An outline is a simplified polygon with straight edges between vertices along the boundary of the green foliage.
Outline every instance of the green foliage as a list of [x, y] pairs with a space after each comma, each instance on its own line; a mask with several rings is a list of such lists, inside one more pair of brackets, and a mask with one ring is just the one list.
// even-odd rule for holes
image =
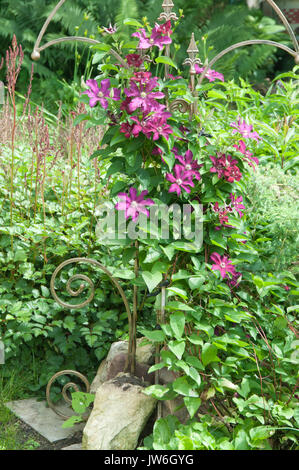
[[[298, 408], [296, 390], [298, 347], [296, 336], [299, 285], [294, 266], [298, 230], [287, 206], [296, 203], [298, 151], [297, 118], [298, 67], [286, 75], [280, 76], [280, 84], [263, 96], [242, 79], [196, 85], [197, 96], [192, 96], [186, 79], [162, 80], [165, 58], [146, 64], [158, 78], [156, 88], [167, 95], [169, 102], [179, 98], [189, 103], [197, 102], [197, 111], [191, 121], [188, 114], [174, 110], [168, 122], [174, 132], [154, 140], [141, 131], [139, 136], [126, 137], [119, 127], [133, 117], [108, 97], [110, 115], [100, 105], [87, 111], [88, 96], [83, 96], [82, 105], [68, 135], [77, 136], [75, 141], [70, 137], [59, 160], [53, 148], [41, 153], [36, 133], [33, 146], [25, 145], [15, 149], [14, 200], [10, 200], [8, 163], [11, 151], [7, 143], [2, 144], [1, 185], [0, 293], [1, 331], [9, 364], [21, 358], [25, 364], [33, 360], [42, 365], [30, 390], [43, 392], [47, 381], [58, 368], [88, 369], [91, 377], [99, 360], [105, 356], [112, 341], [128, 335], [127, 317], [122, 302], [106, 275], [92, 267], [88, 268], [89, 277], [95, 282], [95, 297], [88, 306], [75, 313], [59, 306], [51, 297], [48, 287], [55, 267], [66, 258], [81, 256], [95, 257], [120, 279], [131, 305], [132, 301], [132, 285], [137, 286], [138, 332], [162, 346], [160, 363], [154, 365], [149, 372], [165, 367], [176, 375], [172, 383], [148, 387], [146, 392], [160, 400], [181, 399], [191, 418], [184, 426], [173, 416], [156, 422], [153, 434], [143, 442], [147, 449], [200, 449], [211, 450], [288, 449], [298, 448]], [[167, 205], [189, 203], [194, 208], [190, 219], [195, 223], [196, 200], [203, 204], [203, 245], [176, 237], [177, 221], [170, 217], [168, 237], [145, 238], [138, 233], [138, 275], [134, 261], [136, 246], [128, 234], [121, 240], [97, 238], [95, 207], [109, 200], [115, 206], [119, 192], [134, 186], [140, 190], [146, 189], [153, 200]], [[188, 192], [170, 192], [168, 176], [177, 162], [173, 150], [175, 144], [183, 155], [188, 149], [200, 165], [200, 177]], [[103, 46], [95, 59], [102, 78], [107, 78], [122, 92], [130, 83], [132, 72], [118, 66]], [[247, 152], [259, 159], [260, 170], [252, 171], [252, 160], [236, 149], [242, 132], [232, 133], [232, 123], [244, 119], [255, 128], [263, 142], [246, 139]], [[232, 155], [242, 177], [231, 180], [218, 175], [210, 158], [220, 154]], [[242, 195], [245, 208], [242, 217], [231, 209], [225, 224], [220, 224], [215, 204], [227, 204], [232, 193]], [[80, 290], [80, 266], [68, 265], [56, 282], [57, 292], [65, 291], [69, 279], [73, 276], [72, 290]], [[211, 254], [229, 258], [240, 273], [235, 283], [213, 266]], [[167, 279], [169, 283], [166, 292], [165, 321], [159, 330], [155, 328], [155, 311], [161, 308], [160, 282]], [[93, 127], [98, 133], [101, 125], [106, 131], [94, 148], [81, 148], [85, 136], [84, 131]], [[124, 43], [120, 35], [106, 41], [115, 41], [116, 50], [124, 54], [135, 51], [134, 45]], [[74, 408], [80, 413], [91, 403], [87, 394], [74, 395]], [[156, 146], [163, 152], [163, 160], [152, 152]], [[53, 389], [53, 401], [58, 400], [59, 386]], [[76, 300], [63, 295], [65, 301], [77, 304]], [[54, 132], [50, 140], [57, 145], [58, 139]], [[134, 116], [142, 120], [145, 116], [137, 111]], [[181, 124], [189, 130], [184, 136]], [[101, 180], [97, 179], [97, 168], [101, 173]], [[282, 257], [276, 254], [282, 245]], [[8, 216], [11, 208], [13, 225]], [[68, 425], [80, 419], [75, 416]], [[179, 64], [179, 57], [171, 57]]]
[[297, 173], [293, 174], [287, 173], [278, 167], [268, 163], [267, 166], [260, 167], [257, 171], [252, 173], [251, 177], [247, 185], [247, 196], [250, 203], [250, 208], [248, 212], [249, 222], [252, 228], [252, 234], [257, 246], [261, 245], [260, 258], [253, 267], [254, 271], [259, 269], [277, 272], [289, 271], [289, 274], [298, 274], [298, 270], [296, 258], [299, 249], [298, 226], [298, 216], [299, 212], [298, 199], [299, 190]]
[[78, 415], [74, 415], [69, 418], [63, 423], [62, 427], [65, 428], [71, 427], [75, 424], [83, 421], [83, 416], [86, 412], [86, 409], [93, 403], [95, 396], [94, 394], [90, 394], [85, 392], [73, 392], [72, 395], [72, 407], [74, 411]]
[[[226, 47], [236, 42], [251, 39], [270, 39], [276, 41], [288, 42], [283, 27], [272, 19], [265, 17], [257, 10], [249, 11], [243, 1], [241, 5], [227, 5], [228, 1], [201, 0], [196, 2], [183, 0], [176, 0], [175, 5], [176, 14], [184, 14], [183, 20], [177, 25], [175, 34], [177, 39], [178, 47], [174, 58], [179, 62], [183, 62], [190, 39], [190, 32], [194, 31], [198, 42], [199, 52], [201, 60], [210, 59]], [[43, 39], [44, 43], [62, 36], [86, 36], [102, 40], [103, 31], [102, 27], [117, 23], [118, 29], [117, 37], [127, 41], [131, 39], [129, 27], [123, 25], [124, 18], [137, 18], [139, 13], [153, 23], [162, 11], [161, 2], [150, 0], [132, 0], [128, 1], [102, 0], [99, 9], [98, 0], [74, 0], [67, 2], [59, 9], [48, 27]], [[39, 105], [43, 102], [51, 112], [56, 112], [58, 102], [63, 101], [66, 112], [78, 101], [78, 93], [82, 77], [86, 80], [94, 70], [93, 54], [88, 45], [80, 43], [61, 43], [42, 52], [40, 60], [34, 64], [35, 82], [31, 99]], [[53, 0], [30, 0], [29, 4], [10, 0], [3, 0], [0, 6], [0, 33], [1, 43], [0, 58], [11, 43], [14, 33], [25, 52], [24, 66], [18, 85], [19, 92], [25, 96], [32, 63], [30, 56], [38, 34], [46, 18], [57, 2]], [[228, 55], [219, 62], [219, 69], [225, 73], [227, 79], [241, 76], [259, 83], [269, 74], [273, 74], [277, 51], [269, 46], [256, 46], [239, 49]], [[5, 78], [2, 71], [1, 80]]]

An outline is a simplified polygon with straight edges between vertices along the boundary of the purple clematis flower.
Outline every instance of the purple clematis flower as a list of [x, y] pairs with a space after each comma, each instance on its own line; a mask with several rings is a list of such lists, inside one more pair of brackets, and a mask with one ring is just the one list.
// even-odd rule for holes
[[134, 81], [138, 82], [142, 85], [146, 85], [149, 81], [151, 79], [155, 79], [156, 81], [156, 85], [154, 86], [158, 86], [158, 77], [152, 77], [152, 76], [151, 72], [139, 71], [138, 72], [134, 72], [134, 74], [131, 78], [132, 81]]
[[161, 31], [161, 29], [158, 24], [152, 30], [151, 36], [149, 38], [146, 34], [146, 32], [144, 28], [143, 28], [136, 32], [132, 34], [133, 37], [137, 37], [140, 41], [138, 47], [138, 49], [147, 49], [156, 46], [157, 46], [161, 51], [166, 44], [171, 44], [172, 42], [171, 38], [167, 35], [163, 36], [160, 31]]
[[160, 136], [164, 136], [168, 141], [169, 135], [173, 133], [173, 129], [166, 122], [167, 118], [171, 117], [171, 113], [167, 112], [160, 112], [162, 113], [157, 113], [151, 116], [144, 121], [143, 133], [148, 137], [152, 134], [152, 137], [154, 141], [159, 139]]
[[195, 177], [198, 181], [201, 180], [201, 176], [199, 172], [197, 171], [204, 165], [199, 165], [197, 161], [198, 160], [193, 160], [193, 155], [192, 151], [188, 150], [187, 150], [184, 156], [184, 157], [180, 155], [176, 155], [176, 157], [183, 166], [186, 171], [189, 172], [190, 176]]
[[228, 274], [234, 275], [236, 274], [235, 267], [231, 264], [231, 260], [227, 259], [229, 258], [225, 256], [220, 256], [217, 252], [213, 252], [210, 258], [215, 264], [212, 265], [212, 270], [219, 270], [222, 278], [228, 278], [229, 276]]
[[[205, 77], [211, 82], [215, 81], [217, 79], [222, 80], [220, 81], [224, 82], [224, 78], [223, 74], [211, 69], [207, 69], [206, 74], [205, 72]], [[199, 65], [195, 63], [194, 67], [197, 74], [200, 74], [204, 71], [205, 67], [199, 67]]]
[[137, 108], [141, 108], [144, 113], [147, 114], [157, 109], [161, 109], [161, 105], [154, 100], [164, 98], [164, 93], [160, 92], [151, 92], [157, 86], [157, 82], [155, 78], [152, 78], [144, 85], [139, 84], [139, 86], [133, 81], [130, 82], [130, 88], [125, 88], [124, 91], [127, 97], [132, 99], [127, 106], [128, 110], [131, 112], [135, 111]]
[[236, 210], [241, 218], [243, 217], [243, 213], [240, 211], [245, 208], [246, 207], [242, 204], [243, 200], [242, 196], [240, 196], [236, 197], [236, 195], [232, 193], [230, 193], [231, 204], [232, 208]]
[[250, 166], [255, 170], [255, 164], [258, 165], [259, 163], [259, 159], [255, 157], [252, 157], [253, 154], [248, 150], [246, 149], [246, 145], [244, 141], [243, 140], [239, 140], [239, 145], [233, 145], [234, 148], [241, 153], [242, 153], [245, 159]]
[[232, 278], [227, 280], [226, 282], [227, 284], [231, 289], [238, 286], [242, 278], [242, 273], [238, 272], [234, 272], [236, 273], [232, 274]]
[[133, 67], [138, 68], [142, 65], [143, 61], [143, 58], [138, 54], [128, 54], [126, 57], [127, 62], [130, 67]]
[[209, 171], [213, 173], [217, 173], [219, 178], [223, 177], [229, 182], [239, 181], [242, 178], [242, 174], [239, 169], [236, 165], [238, 161], [234, 159], [233, 160], [231, 155], [219, 154], [218, 152], [218, 157], [210, 156], [214, 166]]
[[156, 31], [161, 34], [166, 35], [171, 35], [173, 31], [171, 29], [171, 22], [169, 19], [168, 21], [160, 25], [156, 23], [155, 26]]
[[229, 125], [232, 127], [234, 127], [233, 134], [237, 133], [241, 134], [243, 138], [250, 138], [256, 140], [257, 142], [262, 139], [261, 138], [257, 133], [253, 131], [253, 126], [246, 123], [245, 120], [241, 121], [240, 117], [237, 122], [238, 123], [234, 122]]
[[112, 26], [111, 22], [109, 25], [109, 27], [103, 27], [103, 29], [106, 33], [112, 35], [110, 34], [115, 34], [117, 31], [117, 25]]
[[97, 82], [95, 79], [90, 79], [85, 82], [91, 88], [81, 94], [87, 94], [90, 99], [89, 104], [90, 107], [94, 107], [98, 101], [105, 110], [108, 106], [108, 102], [106, 98], [110, 98], [114, 100], [120, 100], [120, 90], [114, 88], [110, 90], [110, 79], [106, 79], [102, 80], [100, 89]]
[[[229, 206], [221, 207], [223, 208], [220, 207], [218, 202], [215, 202], [214, 206], [212, 206], [213, 211], [218, 214], [220, 224], [225, 227], [231, 228], [232, 226], [227, 224], [228, 222], [228, 218], [227, 213], [228, 215], [231, 211], [231, 209]], [[216, 230], [220, 230], [221, 228], [221, 226], [216, 226], [215, 228]]]
[[174, 183], [169, 187], [169, 192], [176, 192], [178, 196], [179, 195], [181, 194], [181, 190], [184, 189], [189, 194], [191, 190], [188, 186], [194, 187], [194, 184], [190, 178], [191, 178], [189, 173], [185, 171], [184, 167], [180, 165], [176, 164], [174, 167], [174, 175], [169, 173], [166, 174], [166, 179], [172, 183]]
[[217, 157], [211, 156], [210, 155], [211, 162], [212, 160], [213, 165], [210, 170], [210, 172], [214, 173], [218, 173], [217, 174], [220, 179], [222, 177], [227, 166], [226, 154], [219, 154], [218, 152]]
[[121, 201], [116, 204], [115, 208], [118, 210], [125, 210], [125, 218], [127, 219], [131, 216], [133, 221], [136, 222], [138, 218], [140, 213], [142, 213], [149, 217], [149, 212], [145, 206], [149, 206], [154, 205], [154, 201], [150, 199], [143, 199], [149, 193], [145, 189], [138, 197], [136, 188], [131, 187], [129, 190], [129, 195], [125, 193], [119, 193], [118, 196]]

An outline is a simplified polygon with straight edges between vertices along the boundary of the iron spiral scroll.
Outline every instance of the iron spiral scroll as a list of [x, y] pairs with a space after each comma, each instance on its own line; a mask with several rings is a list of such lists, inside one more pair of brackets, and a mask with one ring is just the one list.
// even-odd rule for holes
[[[78, 263], [90, 264], [99, 268], [106, 274], [117, 289], [123, 301], [128, 318], [129, 328], [129, 340], [126, 370], [133, 374], [135, 370], [135, 355], [136, 341], [133, 339], [137, 336], [135, 331], [136, 325], [133, 321], [129, 303], [121, 286], [118, 281], [107, 268], [97, 261], [90, 258], [79, 257], [77, 258], [72, 258], [61, 263], [54, 271], [50, 283], [50, 288], [53, 298], [63, 307], [69, 309], [79, 309], [85, 307], [93, 300], [95, 292], [92, 280], [87, 276], [83, 274], [74, 274], [67, 280], [66, 289], [67, 293], [73, 297], [77, 297], [89, 286], [90, 292], [88, 298], [82, 302], [74, 305], [63, 301], [57, 294], [55, 288], [55, 281], [57, 276], [64, 267], [70, 264], [80, 264]], [[63, 370], [53, 375], [47, 384], [46, 393], [46, 397], [48, 405], [57, 415], [64, 419], [70, 418], [60, 411], [51, 400], [50, 395], [51, 387], [57, 378], [64, 375], [74, 375], [80, 379], [85, 385], [85, 390], [88, 394], [90, 390], [90, 385], [88, 380], [82, 373], [72, 370]], [[62, 393], [62, 397], [66, 403], [71, 404], [71, 400], [66, 392], [72, 387], [75, 391], [79, 391], [78, 385], [73, 382], [69, 382], [63, 386]], [[84, 281], [77, 290], [73, 290], [71, 286], [75, 280], [80, 280]]]

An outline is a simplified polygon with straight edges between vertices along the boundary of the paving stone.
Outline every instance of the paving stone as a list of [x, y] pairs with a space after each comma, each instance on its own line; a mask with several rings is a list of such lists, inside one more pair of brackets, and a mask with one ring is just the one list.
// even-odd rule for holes
[[[54, 442], [70, 437], [76, 432], [83, 429], [85, 423], [80, 423], [70, 428], [62, 428], [63, 420], [53, 410], [46, 406], [46, 401], [37, 401], [37, 399], [31, 398], [9, 402], [5, 404], [13, 413], [49, 441]], [[71, 414], [70, 408], [64, 403], [56, 407], [65, 414]]]
[[76, 443], [78, 444], [73, 444], [69, 446], [63, 448], [60, 450], [82, 450], [82, 443]]

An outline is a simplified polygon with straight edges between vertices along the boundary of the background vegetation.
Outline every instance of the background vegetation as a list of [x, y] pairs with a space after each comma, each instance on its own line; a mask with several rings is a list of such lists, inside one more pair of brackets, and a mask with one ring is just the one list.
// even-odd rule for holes
[[[94, 301], [86, 308], [71, 312], [59, 306], [52, 298], [49, 289], [51, 275], [60, 262], [75, 256], [91, 256], [104, 264], [116, 275], [121, 274], [122, 284], [131, 302], [132, 248], [103, 246], [95, 236], [97, 204], [115, 195], [116, 176], [108, 167], [107, 161], [90, 157], [98, 149], [103, 132], [102, 126], [89, 127], [77, 117], [86, 111], [85, 105], [78, 101], [81, 77], [95, 76], [98, 64], [86, 48], [61, 46], [49, 49], [43, 54], [29, 89], [31, 66], [30, 54], [38, 32], [47, 15], [56, 2], [43, 0], [24, 3], [11, 0], [0, 3], [1, 56], [10, 46], [14, 32], [25, 51], [23, 63], [19, 51], [14, 61], [10, 59], [0, 72], [6, 86], [6, 103], [0, 109], [0, 335], [6, 343], [6, 364], [0, 368], [1, 401], [33, 395], [43, 397], [48, 379], [61, 368], [72, 368], [82, 371], [92, 380], [99, 363], [115, 339], [128, 337], [127, 319], [121, 301], [106, 277], [91, 267], [88, 274], [95, 281], [96, 293]], [[144, 445], [148, 448], [297, 448], [298, 410], [296, 388], [298, 265], [298, 73], [298, 68], [287, 74], [282, 74], [261, 93], [254, 84], [276, 73], [277, 54], [271, 47], [236, 52], [216, 68], [225, 74], [226, 83], [205, 87], [200, 108], [207, 130], [221, 134], [228, 111], [245, 115], [264, 138], [255, 155], [260, 159], [259, 169], [249, 175], [244, 184], [248, 209], [245, 220], [251, 232], [250, 249], [244, 248], [243, 266], [250, 286], [240, 300], [256, 314], [261, 326], [247, 324], [245, 319], [232, 315], [229, 321], [220, 316], [234, 308], [236, 300], [228, 299], [228, 291], [218, 289], [214, 284], [202, 282], [201, 267], [194, 260], [195, 280], [192, 285], [176, 265], [178, 301], [191, 289], [195, 307], [206, 315], [196, 326], [200, 332], [200, 340], [187, 346], [196, 350], [204, 340], [217, 342], [219, 331], [241, 336], [235, 343], [218, 342], [221, 357], [225, 363], [227, 381], [219, 385], [216, 365], [207, 357], [205, 373], [213, 376], [201, 397], [205, 403], [204, 415], [215, 415], [215, 405], [226, 422], [202, 418], [199, 429], [194, 421], [186, 428], [170, 418], [156, 425], [153, 434]], [[184, 33], [194, 28], [198, 38], [205, 34], [199, 45], [201, 58], [210, 57], [230, 43], [254, 37], [287, 41], [279, 26], [256, 11], [249, 12], [242, 1], [233, 7], [226, 2], [196, 2], [178, 0], [177, 4], [184, 9], [184, 27], [179, 27], [175, 34], [181, 48], [177, 50], [176, 61], [181, 64], [189, 39]], [[100, 15], [97, 0], [77, 0], [65, 4], [49, 28], [45, 41], [64, 34], [73, 34], [102, 36], [102, 26], [117, 22], [123, 36], [130, 34], [120, 24], [124, 16], [137, 17], [141, 11], [152, 21], [160, 11], [160, 1], [101, 2]], [[139, 320], [138, 334], [155, 327], [155, 299], [146, 297]], [[65, 269], [56, 290], [62, 292], [69, 276], [78, 272], [71, 266]], [[21, 61], [22, 65], [17, 83], [6, 81], [7, 71], [13, 71]], [[14, 390], [10, 385], [17, 370], [23, 384]], [[249, 351], [243, 343], [249, 333], [255, 347]], [[256, 434], [251, 429], [256, 420], [265, 428]], [[148, 264], [155, 262], [156, 254], [148, 250]], [[179, 340], [169, 329], [168, 343]], [[177, 358], [173, 356], [171, 366], [176, 371]], [[233, 438], [226, 432], [227, 426], [234, 430]], [[53, 398], [57, 399], [60, 389], [57, 385]], [[195, 357], [190, 364], [200, 368]], [[179, 388], [177, 394], [183, 396], [185, 388]], [[9, 419], [3, 410], [3, 423]], [[238, 381], [238, 392], [232, 385]], [[186, 311], [186, 319], [193, 321]]]
[[[179, 26], [174, 37], [181, 48], [175, 52], [178, 64], [183, 62], [190, 39], [190, 32], [194, 31], [198, 42], [199, 54], [202, 60], [209, 59], [233, 43], [249, 39], [270, 39], [288, 44], [289, 40], [282, 25], [269, 17], [263, 17], [261, 10], [256, 9], [248, 10], [246, 0], [240, 0], [232, 2], [228, 0], [176, 0], [176, 11], [183, 10], [184, 20]], [[92, 37], [101, 40], [104, 26], [117, 24], [118, 30], [116, 37], [129, 38], [129, 29], [123, 26], [124, 18], [138, 18], [145, 15], [152, 24], [162, 11], [161, 7], [162, 1], [152, 0], [90, 0], [73, 0], [65, 3], [55, 15], [44, 36], [43, 43], [59, 37], [75, 35]], [[63, 111], [67, 112], [67, 105], [73, 105], [77, 100], [82, 77], [86, 80], [95, 68], [92, 62], [93, 58], [88, 47], [84, 45], [67, 43], [49, 48], [42, 52], [40, 61], [34, 64], [35, 76], [31, 100], [44, 107], [55, 114], [59, 106], [59, 101], [63, 101]], [[18, 91], [25, 96], [32, 65], [30, 56], [39, 31], [50, 12], [56, 4], [56, 0], [30, 0], [23, 2], [12, 0], [0, 0], [0, 57], [4, 55], [15, 33], [18, 42], [22, 44], [25, 54], [23, 67], [18, 84]], [[227, 79], [241, 77], [250, 79], [251, 83], [261, 85], [267, 77], [273, 77], [277, 71], [275, 64], [280, 60], [281, 53], [273, 48], [265, 46], [256, 46], [239, 49], [219, 62], [218, 66]], [[284, 53], [283, 62], [279, 64], [280, 69], [284, 69], [284, 61], [289, 66], [288, 59]]]

